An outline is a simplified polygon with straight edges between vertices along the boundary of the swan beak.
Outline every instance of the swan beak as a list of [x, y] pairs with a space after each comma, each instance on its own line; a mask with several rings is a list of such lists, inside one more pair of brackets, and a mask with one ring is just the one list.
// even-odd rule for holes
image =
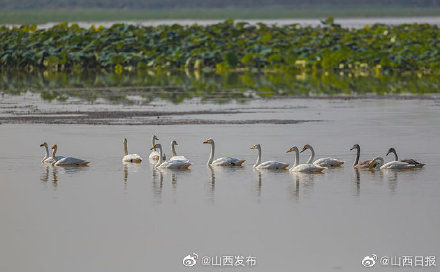
[[209, 140], [207, 140], [203, 142], [205, 144], [209, 143]]
[[386, 154], [387, 157], [391, 152], [389, 150]]
[[55, 149], [56, 147], [56, 145], [54, 145], [53, 144], [52, 149]]
[[44, 145], [45, 144], [41, 144], [40, 147], [43, 147]]
[[256, 149], [257, 148], [255, 144], [254, 146], [253, 146], [249, 149]]
[[305, 151], [306, 150], [305, 146], [300, 152], [301, 153]]
[[150, 150], [156, 149], [157, 148], [156, 143]]
[[293, 150], [293, 148], [290, 148], [286, 153], [292, 152]]

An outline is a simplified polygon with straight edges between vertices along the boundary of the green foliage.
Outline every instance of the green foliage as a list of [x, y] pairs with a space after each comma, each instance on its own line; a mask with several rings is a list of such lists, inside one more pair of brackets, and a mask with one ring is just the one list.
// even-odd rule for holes
[[0, 68], [32, 68], [39, 67], [54, 70], [100, 68], [121, 72], [126, 69], [145, 69], [168, 70], [185, 68], [198, 70], [205, 69], [218, 70], [243, 69], [291, 69], [310, 70], [314, 69], [339, 70], [373, 70], [380, 66], [380, 71], [399, 70], [422, 71], [426, 70], [437, 71], [440, 67], [440, 32], [438, 26], [425, 24], [406, 24], [394, 26], [380, 25], [367, 26], [361, 29], [345, 29], [334, 23], [333, 17], [322, 21], [323, 26], [313, 27], [300, 27], [296, 25], [270, 26], [261, 23], [256, 26], [229, 20], [217, 24], [202, 26], [159, 25], [154, 27], [148, 27], [120, 24], [116, 24], [110, 27], [95, 26], [85, 29], [73, 24], [62, 23], [48, 29], [37, 29], [35, 25], [26, 25], [18, 27], [0, 27]]

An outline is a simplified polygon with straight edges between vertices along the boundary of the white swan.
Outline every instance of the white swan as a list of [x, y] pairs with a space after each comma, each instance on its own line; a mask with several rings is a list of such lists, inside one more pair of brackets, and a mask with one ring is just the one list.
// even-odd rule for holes
[[[151, 152], [149, 156], [149, 160], [153, 160], [154, 161], [159, 159], [159, 151], [158, 153], [156, 149], [153, 149], [155, 150]], [[156, 140], [159, 140], [156, 135], [153, 135], [152, 140], [152, 145], [154, 148]]]
[[252, 145], [251, 149], [257, 149], [258, 151], [258, 155], [257, 160], [253, 167], [257, 169], [285, 169], [290, 165], [285, 163], [276, 161], [268, 161], [261, 163], [261, 145], [259, 144], [257, 144], [253, 146]]
[[405, 162], [397, 161], [391, 161], [387, 163], [384, 164], [384, 159], [381, 157], [376, 157], [371, 161], [369, 169], [370, 168], [371, 169], [380, 168], [381, 170], [386, 169], [412, 169], [416, 167], [416, 166]]
[[48, 145], [45, 141], [44, 143], [39, 146], [41, 147], [45, 147], [46, 154], [44, 158], [42, 159], [42, 163], [46, 163], [51, 164], [65, 157], [63, 156], [56, 156], [56, 158], [53, 158], [55, 157], [49, 155], [49, 152]]
[[393, 153], [395, 157], [395, 161], [398, 161], [407, 163], [415, 166], [415, 168], [422, 168], [425, 164], [419, 162], [414, 159], [400, 159], [399, 161], [397, 153], [395, 149], [396, 148], [389, 148], [389, 149], [386, 155], [387, 156], [391, 153]]
[[155, 168], [159, 168], [178, 169], [184, 170], [188, 169], [191, 164], [189, 161], [181, 160], [177, 160], [163, 161], [163, 155], [162, 148], [161, 144], [156, 144], [150, 149], [158, 148], [159, 150], [159, 158], [158, 162], [154, 165]]
[[325, 158], [321, 158], [314, 161], [315, 154], [314, 150], [312, 146], [308, 144], [306, 144], [303, 148], [301, 152], [301, 153], [308, 149], [311, 151], [311, 156], [309, 157], [308, 164], [312, 164], [312, 163], [318, 166], [325, 167], [338, 167], [342, 166], [343, 163], [344, 165], [344, 161], [339, 160], [334, 158], [329, 157]]
[[127, 145], [127, 140], [125, 137], [123, 142], [124, 152], [124, 157], [122, 158], [122, 162], [140, 163], [141, 163], [142, 159], [138, 154], [128, 154]]
[[56, 144], [52, 146], [53, 152], [52, 156], [54, 159], [55, 157], [56, 161], [52, 163], [52, 165], [57, 166], [86, 166], [90, 163], [89, 162], [81, 159], [79, 159], [72, 157], [64, 157], [59, 160], [58, 160], [56, 159], [57, 157], [55, 155], [57, 151], [57, 146]]
[[[177, 160], [190, 161], [184, 156], [177, 156], [175, 149], [175, 145], [179, 145], [178, 144], [174, 139], [171, 143], [171, 147], [172, 157], [171, 156], [170, 161], [173, 160]], [[164, 159], [165, 161], [165, 158]]]
[[327, 168], [319, 166], [320, 165], [313, 164], [309, 162], [305, 164], [299, 164], [299, 153], [300, 153], [297, 147], [295, 146], [294, 146], [288, 150], [287, 153], [294, 151], [295, 151], [295, 160], [294, 164], [289, 170], [293, 172], [312, 173], [320, 173]]
[[230, 157], [224, 157], [214, 160], [215, 146], [214, 140], [212, 139], [207, 139], [207, 140], [202, 143], [205, 144], [210, 144], [211, 146], [211, 151], [210, 156], [207, 163], [208, 166], [226, 166], [230, 167], [241, 166], [246, 161]]

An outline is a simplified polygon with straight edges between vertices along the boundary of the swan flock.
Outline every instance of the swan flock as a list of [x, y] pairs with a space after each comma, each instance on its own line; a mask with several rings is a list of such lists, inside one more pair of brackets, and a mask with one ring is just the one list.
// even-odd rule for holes
[[[286, 153], [295, 152], [293, 163], [289, 169], [289, 163], [287, 163], [273, 160], [262, 162], [262, 148], [260, 144], [255, 144], [249, 148], [257, 151], [257, 159], [253, 167], [256, 170], [288, 170], [293, 173], [297, 172], [306, 173], [321, 173], [328, 169], [342, 167], [345, 161], [330, 157], [319, 158], [315, 160], [315, 151], [310, 144], [306, 144], [301, 150], [296, 146], [291, 147]], [[359, 144], [355, 144], [350, 150], [356, 150], [356, 155], [353, 164], [353, 168], [358, 169], [378, 170], [391, 169], [409, 169], [422, 168], [425, 164], [421, 163], [414, 159], [399, 159], [395, 148], [390, 148], [384, 157], [393, 154], [395, 159], [386, 163], [383, 157], [377, 156], [369, 160], [360, 161], [360, 148]], [[154, 168], [165, 169], [188, 170], [192, 164], [189, 159], [182, 155], [177, 155], [176, 148], [178, 144], [177, 140], [172, 140], [170, 144], [171, 152], [170, 160], [166, 160], [166, 156], [157, 136], [153, 134], [151, 152], [148, 158]], [[52, 146], [52, 154], [50, 154], [48, 144], [45, 142], [39, 146], [44, 148], [45, 155], [41, 161], [44, 164], [49, 164], [55, 166], [88, 166], [89, 162], [85, 160], [67, 156], [62, 156], [56, 155], [58, 148], [56, 144]], [[208, 166], [230, 167], [243, 167], [245, 160], [232, 157], [221, 157], [214, 160], [215, 152], [215, 143], [213, 139], [209, 138], [201, 143], [210, 145], [210, 154], [207, 163]], [[128, 154], [128, 141], [124, 137], [123, 144], [123, 152], [122, 163], [141, 163], [143, 160], [139, 154]], [[310, 155], [306, 163], [300, 163], [300, 153], [310, 150]]]

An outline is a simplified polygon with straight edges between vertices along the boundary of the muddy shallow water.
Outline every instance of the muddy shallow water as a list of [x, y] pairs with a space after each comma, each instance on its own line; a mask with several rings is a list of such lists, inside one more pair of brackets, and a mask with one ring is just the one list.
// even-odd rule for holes
[[[194, 114], [169, 116], [170, 120], [189, 119], [235, 121], [248, 120], [315, 120], [319, 122], [277, 123], [232, 123], [164, 125], [140, 125], [34, 124], [4, 123], [0, 125], [0, 267], [1, 271], [197, 271], [227, 270], [242, 271], [358, 271], [362, 269], [361, 261], [366, 255], [391, 256], [439, 256], [440, 168], [440, 142], [436, 137], [440, 131], [440, 105], [437, 100], [358, 99], [354, 100], [275, 99], [267, 100], [257, 99], [244, 104], [234, 103], [220, 105], [190, 101], [177, 105], [165, 102], [154, 103], [150, 106], [161, 111], [227, 111], [220, 114]], [[257, 143], [263, 146], [263, 160], [293, 161], [293, 155], [285, 152], [293, 145], [313, 144], [318, 157], [330, 155], [347, 161], [345, 167], [326, 171], [321, 175], [293, 175], [288, 172], [259, 172], [252, 169], [257, 153], [249, 147]], [[193, 162], [190, 171], [153, 171], [147, 159], [139, 165], [122, 165], [122, 138], [127, 137], [129, 151], [148, 158], [152, 133], [157, 134], [168, 156], [170, 140], [175, 139], [180, 143], [176, 150]], [[411, 156], [427, 164], [423, 169], [408, 171], [354, 171], [351, 166], [355, 154], [348, 149], [355, 143], [360, 143], [362, 160], [385, 155], [387, 148], [394, 146], [401, 157]], [[186, 268], [181, 264], [184, 257], [194, 252], [201, 256], [255, 256], [258, 263], [254, 267], [238, 268], [204, 266], [198, 262], [194, 268]], [[90, 166], [82, 168], [45, 167], [41, 165], [42, 149], [38, 146], [44, 141], [58, 144], [60, 155], [70, 155], [90, 160]], [[207, 136], [216, 139], [216, 157], [231, 156], [246, 159], [245, 167], [236, 169], [216, 168], [212, 170], [205, 165], [209, 154], [209, 147], [201, 143]], [[105, 109], [117, 112], [119, 108], [134, 110], [136, 106], [101, 106]], [[391, 268], [376, 264], [376, 271], [391, 271]], [[52, 104], [54, 111], [72, 107]], [[305, 161], [309, 154], [302, 155], [300, 160]], [[87, 106], [74, 106], [86, 111]]]

